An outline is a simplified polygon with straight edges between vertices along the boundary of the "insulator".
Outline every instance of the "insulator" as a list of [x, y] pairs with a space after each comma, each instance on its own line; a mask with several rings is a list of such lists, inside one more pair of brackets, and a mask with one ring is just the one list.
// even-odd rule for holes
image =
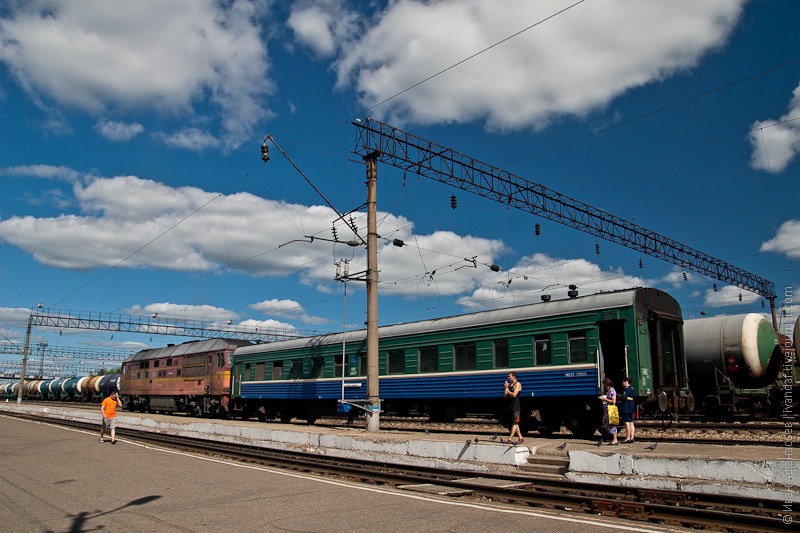
[[541, 226], [538, 222], [535, 224], [534, 231], [535, 235], [538, 236], [541, 234]]
[[643, 269], [643, 261], [641, 257], [639, 260], [639, 264], [638, 264], [640, 269]]
[[599, 243], [596, 243], [595, 246], [595, 251], [598, 256], [600, 253], [600, 247]]
[[457, 199], [456, 195], [451, 195], [450, 200], [450, 205], [452, 209], [456, 209], [457, 207]]
[[265, 143], [261, 145], [261, 155], [262, 161], [267, 162], [270, 158], [268, 145]]
[[684, 281], [688, 281], [688, 277], [685, 271], [683, 273], [682, 271], [682, 276], [684, 280]]

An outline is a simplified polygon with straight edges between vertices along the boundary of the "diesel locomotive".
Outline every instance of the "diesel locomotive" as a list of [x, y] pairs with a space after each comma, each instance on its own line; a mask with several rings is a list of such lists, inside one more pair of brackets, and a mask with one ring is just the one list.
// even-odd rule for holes
[[210, 339], [169, 345], [163, 348], [145, 349], [123, 360], [120, 393], [125, 409], [144, 412], [156, 411], [165, 412], [181, 412], [196, 416], [218, 416], [226, 414], [231, 394], [231, 360], [234, 350], [252, 342], [235, 339]]

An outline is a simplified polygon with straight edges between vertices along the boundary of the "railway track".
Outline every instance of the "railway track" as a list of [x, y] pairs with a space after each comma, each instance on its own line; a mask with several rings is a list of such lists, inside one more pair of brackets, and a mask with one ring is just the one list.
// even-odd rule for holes
[[[638, 420], [636, 424], [636, 440], [640, 442], [657, 443], [665, 442], [676, 443], [690, 443], [702, 445], [729, 445], [744, 444], [777, 447], [785, 446], [785, 423], [769, 421], [759, 421], [728, 423], [719, 423], [684, 421], [670, 421]], [[508, 431], [495, 421], [479, 418], [460, 419], [452, 423], [431, 422], [425, 417], [381, 417], [381, 431], [435, 434], [458, 434], [481, 438], [502, 438]], [[316, 420], [315, 425], [342, 428], [358, 428], [367, 427], [364, 418], [358, 418], [349, 424], [346, 419], [337, 417], [324, 417]], [[97, 404], [54, 402], [35, 402], [44, 407], [73, 408], [89, 410], [100, 409]], [[571, 441], [586, 440], [576, 437], [566, 430], [551, 434], [550, 438]], [[295, 420], [289, 423], [295, 425], [306, 425], [305, 421]], [[601, 438], [598, 432], [593, 439], [600, 443]], [[800, 424], [795, 424], [794, 431], [800, 430]], [[188, 416], [181, 414], [170, 414], [181, 417]], [[531, 435], [536, 436], [535, 430]]]
[[[363, 460], [330, 457], [317, 454], [266, 449], [252, 446], [223, 443], [119, 428], [117, 437], [194, 453], [316, 475], [331, 476], [356, 482], [392, 487], [398, 490], [443, 494], [471, 501], [492, 502], [510, 506], [533, 507], [622, 518], [630, 520], [686, 527], [705, 528], [726, 531], [747, 531], [760, 532], [794, 530], [792, 523], [783, 523], [782, 502], [684, 492], [620, 487], [610, 484], [587, 484], [532, 475], [481, 472], [476, 473]], [[91, 424], [26, 415], [8, 415], [29, 419], [96, 432], [96, 424]]]

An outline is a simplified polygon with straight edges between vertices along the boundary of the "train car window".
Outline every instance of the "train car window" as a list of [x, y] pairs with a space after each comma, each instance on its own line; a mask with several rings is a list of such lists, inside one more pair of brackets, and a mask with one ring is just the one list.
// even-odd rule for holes
[[342, 363], [343, 359], [341, 354], [335, 356], [334, 363], [334, 377], [342, 377], [343, 368], [343, 364]]
[[320, 378], [324, 377], [324, 357], [312, 357], [312, 378]]
[[493, 341], [494, 363], [494, 368], [505, 368], [509, 366], [509, 360], [508, 341], [505, 339], [502, 339]]
[[367, 374], [367, 358], [366, 354], [359, 352], [358, 358], [359, 360], [359, 376], [366, 376]]
[[265, 372], [266, 364], [262, 362], [258, 363], [256, 363], [255, 374], [255, 380], [258, 381], [263, 381], [265, 378]]
[[283, 380], [283, 361], [275, 361], [272, 365], [272, 380]]
[[568, 337], [568, 347], [569, 361], [572, 363], [582, 363], [587, 362], [587, 345], [585, 332], [577, 332], [573, 333], [570, 333]]
[[167, 367], [171, 367], [172, 365], [172, 359], [167, 359], [166, 361], [166, 365]]
[[535, 365], [550, 365], [552, 362], [552, 348], [549, 336], [535, 336], [534, 341]]
[[388, 374], [402, 374], [405, 369], [405, 350], [390, 350], [387, 352], [388, 366]]
[[303, 361], [300, 359], [293, 359], [291, 362], [290, 379], [303, 379]]
[[474, 343], [455, 345], [455, 370], [472, 370], [476, 369], [476, 350]]
[[434, 346], [435, 347], [424, 347], [419, 349], [419, 372], [422, 373], [437, 372], [439, 368], [438, 353], [438, 348]]
[[242, 381], [251, 381], [251, 365], [247, 362], [244, 366], [244, 372], [243, 376]]

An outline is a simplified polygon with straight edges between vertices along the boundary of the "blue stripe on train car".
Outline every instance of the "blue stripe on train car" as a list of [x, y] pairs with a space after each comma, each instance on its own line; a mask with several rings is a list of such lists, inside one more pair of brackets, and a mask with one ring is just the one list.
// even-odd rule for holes
[[[502, 396], [503, 386], [507, 373], [503, 371], [495, 373], [470, 374], [464, 373], [396, 376], [380, 376], [380, 397], [385, 400], [408, 399], [441, 399], [494, 398]], [[599, 394], [597, 368], [567, 368], [553, 370], [517, 371], [517, 377], [523, 386], [522, 397], [535, 397], [589, 396]], [[245, 382], [241, 384], [241, 398], [247, 400], [261, 399], [318, 400], [333, 400], [341, 398], [341, 379], [323, 380], [292, 380], [261, 382]], [[366, 379], [362, 378], [354, 380], [346, 379], [345, 399], [366, 399]]]

